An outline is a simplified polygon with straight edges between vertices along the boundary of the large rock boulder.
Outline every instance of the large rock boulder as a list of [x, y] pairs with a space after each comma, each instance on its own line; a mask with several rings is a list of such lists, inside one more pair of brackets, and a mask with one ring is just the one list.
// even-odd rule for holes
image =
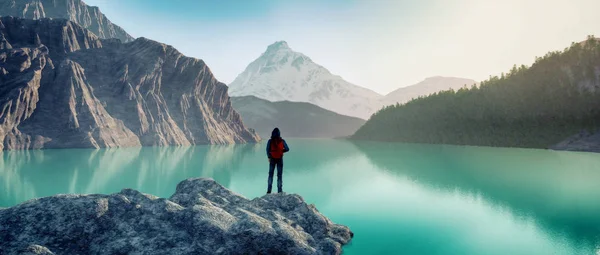
[[61, 195], [36, 199], [0, 211], [0, 254], [210, 254], [341, 254], [341, 246], [349, 242], [354, 235], [347, 227], [333, 223], [319, 212], [313, 205], [308, 205], [299, 195], [272, 194], [250, 200], [234, 193], [210, 179], [200, 178], [185, 180], [178, 185], [175, 194], [168, 199], [160, 198], [129, 189], [110, 195]]

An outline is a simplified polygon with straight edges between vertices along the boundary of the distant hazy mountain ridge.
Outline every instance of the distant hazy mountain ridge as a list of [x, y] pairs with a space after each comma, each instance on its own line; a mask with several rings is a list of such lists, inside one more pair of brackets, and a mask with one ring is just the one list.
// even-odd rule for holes
[[400, 88], [386, 95], [382, 100], [386, 106], [398, 103], [403, 104], [408, 102], [413, 99], [423, 96], [427, 96], [437, 92], [451, 90], [457, 90], [465, 87], [469, 88], [477, 82], [470, 79], [451, 77], [445, 77], [437, 76], [428, 78], [421, 82], [411, 86]]
[[271, 101], [283, 101], [308, 102], [340, 114], [367, 119], [370, 115], [381, 107], [380, 99], [382, 96], [371, 90], [354, 85], [331, 73], [325, 68], [315, 63], [308, 57], [291, 49], [285, 41], [279, 41], [269, 46], [265, 52], [248, 66], [229, 86], [229, 92], [231, 96], [247, 96], [251, 95]]
[[119, 39], [124, 42], [130, 42], [134, 39], [120, 27], [114, 24], [101, 12], [99, 8], [86, 5], [83, 1], [79, 0], [0, 0], [0, 16], [11, 16], [35, 20], [45, 18], [66, 19], [74, 22], [96, 34], [99, 38], [104, 39], [114, 38]]
[[0, 149], [26, 149], [49, 148], [145, 146], [215, 144], [253, 142], [259, 140], [255, 133], [245, 128], [239, 115], [231, 106], [226, 85], [217, 81], [203, 61], [186, 57], [170, 46], [143, 38], [124, 44], [116, 40], [101, 40], [95, 35], [71, 21], [60, 19], [29, 20], [11, 17], [0, 17], [0, 109]]
[[231, 99], [234, 109], [239, 112], [246, 126], [255, 130], [264, 139], [269, 138], [273, 127], [278, 127], [282, 130], [284, 137], [309, 138], [333, 138], [350, 136], [364, 124], [365, 120], [359, 118], [341, 115], [336, 113], [308, 103], [302, 102], [292, 102], [286, 101], [272, 102], [252, 96], [247, 96], [243, 97], [232, 97]]

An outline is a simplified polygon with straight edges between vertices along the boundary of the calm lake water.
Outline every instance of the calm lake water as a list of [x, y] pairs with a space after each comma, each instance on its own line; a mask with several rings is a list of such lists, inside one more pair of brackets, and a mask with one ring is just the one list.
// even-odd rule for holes
[[[301, 195], [335, 222], [349, 226], [355, 234], [353, 242], [345, 248], [345, 254], [528, 254], [600, 254], [600, 154], [514, 149], [401, 144], [331, 140], [290, 140], [290, 153], [285, 156], [284, 191]], [[211, 177], [236, 192], [250, 198], [263, 195], [266, 191], [267, 163], [263, 144], [228, 146], [204, 146], [173, 148], [138, 148], [95, 150], [82, 149], [6, 152], [0, 154], [0, 207], [12, 206], [32, 198], [63, 193], [115, 193], [126, 187], [167, 198], [174, 192], [177, 182], [190, 177]]]

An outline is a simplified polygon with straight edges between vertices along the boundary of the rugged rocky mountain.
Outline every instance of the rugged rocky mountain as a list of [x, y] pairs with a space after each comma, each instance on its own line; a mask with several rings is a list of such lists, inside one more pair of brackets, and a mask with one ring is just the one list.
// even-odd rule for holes
[[254, 96], [271, 101], [283, 101], [308, 102], [343, 115], [358, 117], [364, 119], [368, 119], [372, 113], [380, 109], [381, 105], [380, 99], [382, 96], [371, 90], [354, 85], [344, 80], [339, 76], [331, 74], [326, 68], [315, 63], [308, 57], [291, 49], [285, 41], [279, 41], [269, 46], [265, 52], [248, 66], [229, 86], [231, 96]]
[[172, 47], [143, 38], [124, 44], [117, 40], [101, 40], [92, 33], [71, 21], [46, 19], [30, 20], [11, 17], [0, 17], [0, 119], [0, 149], [27, 149], [38, 148], [147, 146], [238, 143], [258, 141], [256, 134], [245, 128], [239, 115], [231, 106], [226, 85], [217, 81], [203, 61], [186, 57]]
[[245, 125], [256, 130], [261, 137], [266, 138], [270, 137], [273, 127], [278, 127], [282, 130], [284, 137], [309, 138], [333, 138], [350, 136], [356, 132], [366, 121], [359, 118], [341, 115], [309, 103], [284, 101], [276, 102], [272, 102], [252, 96], [247, 96], [243, 97], [231, 97], [233, 107], [241, 115]]
[[384, 105], [403, 104], [415, 98], [432, 94], [437, 92], [451, 90], [457, 90], [465, 87], [469, 88], [477, 82], [470, 79], [451, 77], [436, 76], [427, 78], [421, 82], [407, 87], [400, 88], [386, 95], [382, 100]]
[[175, 193], [168, 200], [129, 189], [110, 195], [60, 195], [32, 200], [10, 208], [0, 210], [0, 254], [21, 254], [28, 251], [37, 254], [258, 254], [341, 254], [341, 246], [351, 241], [353, 234], [347, 227], [333, 223], [319, 212], [313, 205], [308, 205], [299, 195], [272, 194], [250, 200], [232, 192], [211, 179], [187, 179], [178, 185]]
[[0, 16], [11, 16], [29, 19], [40, 19], [44, 18], [65, 19], [72, 21], [89, 30], [102, 39], [117, 38], [124, 42], [130, 42], [134, 39], [120, 27], [114, 24], [96, 7], [89, 6], [80, 0], [0, 0]]

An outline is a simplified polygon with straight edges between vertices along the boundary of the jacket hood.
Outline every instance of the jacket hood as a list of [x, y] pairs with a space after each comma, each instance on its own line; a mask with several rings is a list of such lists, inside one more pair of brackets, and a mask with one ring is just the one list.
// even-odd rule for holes
[[275, 128], [272, 132], [271, 138], [274, 138], [281, 137], [280, 132], [281, 131], [277, 128]]

